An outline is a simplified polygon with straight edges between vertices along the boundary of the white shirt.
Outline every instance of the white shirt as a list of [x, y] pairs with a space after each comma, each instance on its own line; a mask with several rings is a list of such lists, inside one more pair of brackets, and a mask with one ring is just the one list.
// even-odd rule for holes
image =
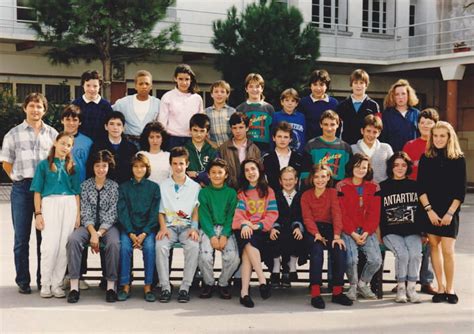
[[170, 177], [171, 173], [171, 168], [169, 163], [169, 159], [170, 153], [165, 151], [161, 151], [158, 153], [152, 153], [145, 151], [138, 152], [143, 154], [149, 159], [151, 167], [151, 173], [148, 179], [160, 185], [166, 179]]
[[294, 190], [289, 194], [284, 190], [283, 189], [283, 194], [289, 206], [291, 206], [293, 200], [297, 193], [296, 190]]
[[145, 101], [141, 101], [137, 99], [137, 94], [134, 95], [133, 103], [133, 107], [136, 114], [139, 120], [142, 122], [149, 110], [150, 106], [151, 99], [149, 98]]
[[246, 156], [247, 140], [240, 145], [237, 145], [235, 141], [233, 139], [233, 143], [234, 145], [237, 149], [239, 158], [239, 162], [241, 163], [245, 160]]
[[100, 95], [96, 95], [98, 96], [93, 100], [91, 100], [87, 99], [85, 94], [84, 93], [82, 97], [83, 99], [86, 103], [94, 102], [95, 104], [99, 104], [100, 100], [101, 100], [101, 96]]
[[375, 142], [374, 143], [372, 146], [372, 148], [369, 148], [367, 144], [361, 139], [360, 142], [360, 146], [363, 152], [364, 152], [370, 159], [375, 152], [377, 146]]
[[288, 166], [291, 155], [291, 151], [288, 147], [288, 153], [284, 155], [285, 154], [280, 154], [276, 149], [275, 152], [278, 158], [279, 162], [280, 170]]

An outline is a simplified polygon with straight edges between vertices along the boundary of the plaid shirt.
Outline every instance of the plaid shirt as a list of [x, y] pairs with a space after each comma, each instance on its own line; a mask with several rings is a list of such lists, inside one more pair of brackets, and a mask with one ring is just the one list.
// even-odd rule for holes
[[211, 125], [210, 134], [210, 139], [215, 142], [219, 146], [226, 141], [231, 137], [231, 131], [229, 121], [231, 115], [236, 112], [235, 108], [231, 107], [226, 104], [222, 109], [218, 110], [213, 106], [211, 106], [205, 109], [205, 113], [209, 116]]
[[58, 134], [54, 128], [43, 123], [42, 127], [38, 135], [36, 136], [33, 128], [25, 121], [9, 131], [4, 138], [0, 160], [13, 164], [11, 176], [12, 181], [20, 181], [26, 178], [33, 178], [36, 168], [40, 161], [46, 159], [51, 148]]

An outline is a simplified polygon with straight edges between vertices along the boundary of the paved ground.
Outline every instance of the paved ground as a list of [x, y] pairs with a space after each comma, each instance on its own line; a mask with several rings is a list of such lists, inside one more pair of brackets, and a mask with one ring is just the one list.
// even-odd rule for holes
[[[285, 333], [309, 332], [328, 333], [474, 333], [474, 243], [474, 195], [469, 195], [463, 208], [457, 253], [456, 288], [461, 301], [456, 305], [430, 303], [430, 296], [422, 295], [423, 303], [418, 305], [408, 304], [402, 305], [393, 303], [394, 295], [389, 292], [393, 285], [384, 285], [384, 299], [379, 301], [359, 301], [349, 308], [327, 303], [326, 311], [316, 310], [310, 306], [307, 288], [303, 285], [295, 286], [288, 290], [275, 291], [269, 300], [262, 301], [254, 288], [255, 309], [246, 309], [240, 306], [236, 297], [227, 302], [216, 298], [205, 300], [197, 299], [197, 292], [193, 292], [191, 303], [178, 305], [174, 296], [170, 304], [146, 303], [142, 298], [141, 286], [134, 286], [132, 299], [122, 303], [106, 304], [101, 290], [96, 286], [98, 282], [91, 282], [92, 288], [82, 292], [80, 303], [71, 306], [63, 299], [41, 299], [36, 289], [28, 296], [18, 294], [14, 279], [12, 228], [9, 202], [0, 202], [0, 223], [4, 230], [0, 237], [0, 333], [22, 332], [26, 333], [79, 332], [84, 333], [129, 332], [194, 333], [250, 332]], [[393, 257], [389, 253], [386, 268], [393, 270]], [[178, 251], [174, 261], [182, 261], [182, 255]], [[91, 256], [89, 264], [97, 263], [96, 256]], [[32, 273], [36, 257], [31, 253]], [[135, 261], [140, 261], [138, 252]], [[326, 295], [327, 302], [331, 296]]]

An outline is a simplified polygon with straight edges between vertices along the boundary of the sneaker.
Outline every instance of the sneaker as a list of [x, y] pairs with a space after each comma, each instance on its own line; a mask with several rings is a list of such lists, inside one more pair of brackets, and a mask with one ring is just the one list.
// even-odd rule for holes
[[171, 292], [168, 290], [162, 290], [159, 297], [159, 302], [164, 303], [168, 303], [171, 299]]
[[245, 307], [249, 308], [253, 308], [254, 307], [254, 303], [250, 296], [248, 295], [247, 295], [243, 297], [240, 297], [240, 304], [244, 306]]
[[289, 288], [291, 287], [291, 283], [290, 276], [288, 273], [283, 273], [281, 279], [281, 286], [284, 288]]
[[311, 298], [311, 304], [314, 308], [321, 309], [325, 309], [325, 303], [321, 296], [319, 296]]
[[409, 288], [407, 288], [406, 295], [408, 299], [411, 303], [421, 303], [421, 299], [418, 295], [415, 289], [415, 286]]
[[363, 285], [365, 286], [358, 286], [357, 288], [358, 292], [363, 298], [368, 299], [377, 299], [376, 295], [374, 294], [368, 285]]
[[178, 302], [181, 303], [186, 303], [190, 301], [190, 296], [188, 291], [184, 290], [179, 290], [178, 295]]
[[291, 272], [290, 271], [289, 276], [291, 282], [296, 282], [298, 280], [298, 276], [297, 272]]
[[53, 295], [51, 291], [51, 287], [49, 286], [42, 286], [40, 293], [40, 296], [43, 298], [51, 298]]
[[110, 289], [106, 291], [106, 302], [111, 303], [116, 302], [117, 300], [117, 294], [114, 289]]
[[272, 273], [270, 277], [270, 284], [271, 288], [279, 288], [280, 286], [280, 274], [278, 273]]
[[62, 298], [66, 297], [66, 295], [64, 291], [61, 287], [54, 287], [56, 288], [52, 288], [52, 293], [55, 298]]
[[268, 299], [271, 295], [271, 290], [268, 284], [260, 284], [259, 288], [260, 294], [262, 299]]
[[341, 294], [333, 295], [332, 296], [332, 302], [338, 304], [345, 306], [349, 306], [353, 305], [353, 301], [349, 298], [343, 293], [339, 293]]
[[28, 285], [19, 285], [18, 290], [19, 293], [22, 294], [31, 294], [32, 291], [30, 285], [26, 284]]
[[144, 300], [148, 302], [154, 302], [156, 301], [156, 297], [154, 293], [150, 290], [150, 291], [144, 293]]
[[351, 300], [354, 301], [358, 300], [357, 299], [357, 286], [355, 285], [350, 285], [350, 287], [348, 291], [346, 296]]
[[203, 299], [207, 299], [212, 297], [213, 290], [213, 286], [205, 284], [204, 285], [199, 296], [199, 298]]
[[395, 302], [400, 303], [407, 303], [407, 291], [404, 285], [403, 287], [399, 287], [398, 286], [396, 296], [395, 298]]
[[89, 284], [84, 280], [79, 280], [79, 286], [80, 290], [85, 290], [89, 289]]
[[77, 303], [79, 301], [80, 297], [80, 292], [76, 290], [71, 290], [68, 295], [67, 298], [67, 302], [70, 303]]
[[220, 298], [228, 300], [229, 298], [230, 300], [232, 296], [230, 291], [229, 286], [225, 286], [225, 287], [218, 286], [219, 294], [220, 294]]
[[447, 294], [446, 292], [445, 296], [446, 294], [446, 299], [449, 304], [457, 304], [459, 299], [458, 300], [458, 296], [455, 294]]
[[126, 301], [130, 296], [130, 289], [128, 292], [123, 289], [121, 289], [118, 294], [117, 297], [117, 301]]

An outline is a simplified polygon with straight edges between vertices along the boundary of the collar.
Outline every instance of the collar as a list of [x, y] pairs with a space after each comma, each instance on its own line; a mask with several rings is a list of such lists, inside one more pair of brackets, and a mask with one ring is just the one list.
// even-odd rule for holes
[[216, 111], [225, 110], [229, 107], [227, 104], [223, 104], [225, 105], [221, 107], [223, 108], [218, 109], [213, 105], [212, 104], [211, 109]]
[[138, 181], [133, 177], [132, 176], [131, 181], [133, 185], [142, 184], [145, 182], [146, 178], [144, 178], [140, 181]]
[[287, 193], [283, 188], [282, 191], [282, 192], [285, 198], [294, 198], [297, 193], [298, 192], [294, 189], [291, 193]]
[[325, 94], [325, 96], [323, 98], [317, 99], [312, 96], [312, 94], [309, 95], [311, 99], [314, 102], [312, 103], [319, 101], [329, 102], [329, 98], [328, 94]]
[[263, 105], [264, 103], [264, 101], [262, 100], [257, 102], [253, 102], [248, 100], [245, 102], [250, 105], [259, 104], [259, 105]]
[[353, 95], [351, 93], [351, 97], [352, 103], [362, 103], [367, 97], [367, 96], [365, 93], [364, 96], [362, 97], [363, 98], [359, 100], [355, 99]]
[[99, 94], [94, 100], [90, 100], [86, 98], [85, 93], [84, 95], [83, 93], [82, 98], [86, 103], [94, 102], [92, 103], [99, 104], [100, 100], [101, 100], [101, 96]]
[[[32, 128], [33, 130], [33, 127], [29, 124], [28, 123], [25, 118], [25, 120], [19, 125], [22, 126], [22, 130], [26, 130], [28, 128]], [[41, 126], [40, 131], [44, 131], [42, 130], [46, 128], [44, 121], [41, 121]]]
[[246, 139], [246, 141], [241, 145], [240, 146], [236, 144], [233, 138], [232, 139], [232, 143], [234, 147], [238, 149], [242, 147], [245, 147], [246, 148], [248, 143], [248, 139]]
[[189, 185], [190, 182], [194, 182], [191, 178], [190, 179], [188, 175], [185, 175], [185, 180], [183, 184], [179, 185], [178, 185], [172, 177], [173, 176], [170, 176], [171, 182], [172, 187], [174, 188], [176, 186], [181, 187], [179, 188]]
[[364, 139], [359, 139], [358, 143], [360, 147], [361, 147], [364, 152], [368, 151], [375, 150], [379, 147], [380, 143], [378, 139], [377, 138], [375, 142], [371, 149], [370, 147], [369, 149], [368, 145], [362, 140]]
[[286, 155], [285, 155], [278, 153], [278, 152], [275, 148], [275, 152], [277, 156], [278, 157], [286, 157], [291, 156], [292, 151], [290, 150], [292, 149], [288, 148], [288, 151]]

